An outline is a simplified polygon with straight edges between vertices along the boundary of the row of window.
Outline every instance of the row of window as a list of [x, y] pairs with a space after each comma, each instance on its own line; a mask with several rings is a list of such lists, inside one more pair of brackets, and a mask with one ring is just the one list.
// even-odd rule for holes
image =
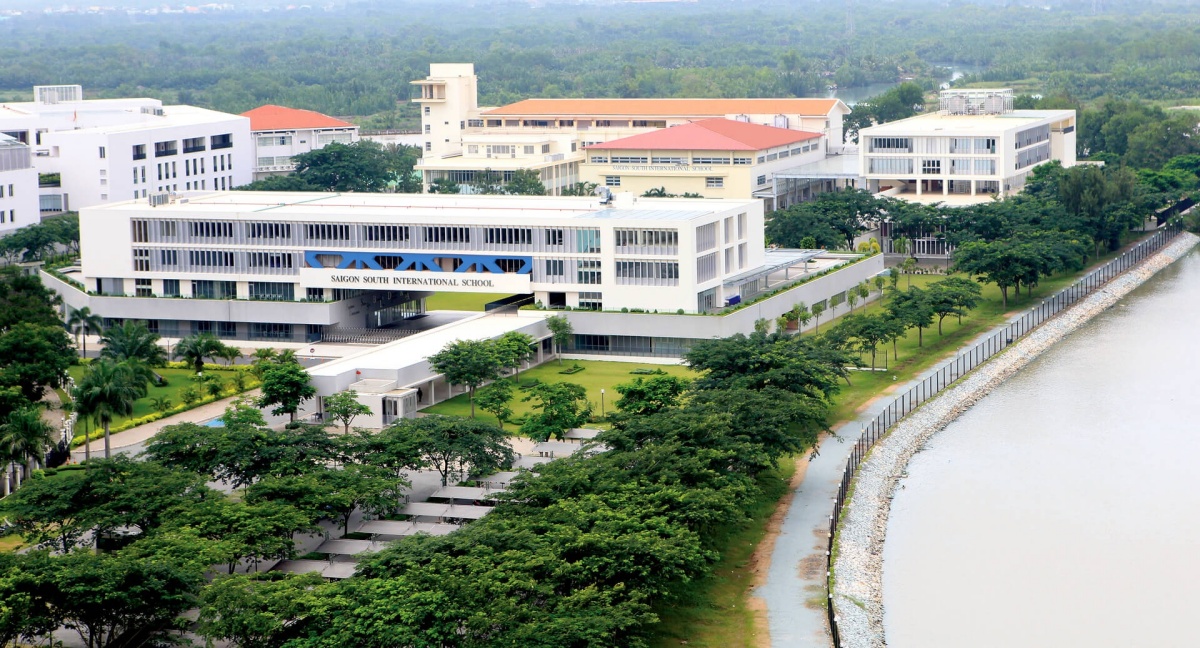
[[620, 260], [615, 263], [616, 284], [633, 285], [674, 286], [679, 285], [679, 262], [651, 261], [628, 261]]
[[[657, 165], [688, 165], [688, 158], [680, 156], [637, 156], [615, 155], [611, 156], [597, 153], [590, 156], [589, 161], [594, 164], [645, 164], [649, 163]], [[724, 157], [692, 156], [691, 165], [749, 165], [753, 163], [753, 159], [749, 157]], [[761, 156], [758, 161], [762, 162]]]
[[[216, 150], [232, 147], [232, 134], [222, 134], [209, 137], [206, 148], [206, 137], [187, 138], [183, 140], [183, 150], [184, 154], [205, 151], [207, 147]], [[163, 157], [177, 155], [179, 151], [179, 140], [168, 140], [154, 143], [153, 148], [155, 157]], [[147, 146], [143, 144], [132, 145], [131, 151], [133, 160], [141, 160], [147, 158]], [[100, 147], [100, 157], [105, 159], [106, 153], [104, 147]]]

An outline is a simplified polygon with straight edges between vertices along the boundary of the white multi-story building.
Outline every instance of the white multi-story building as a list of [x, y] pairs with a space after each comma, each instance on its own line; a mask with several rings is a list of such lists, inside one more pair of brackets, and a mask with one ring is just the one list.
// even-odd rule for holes
[[412, 82], [417, 91], [413, 101], [421, 106], [423, 157], [418, 166], [427, 187], [439, 178], [465, 184], [487, 169], [496, 173], [501, 181], [508, 181], [517, 170], [536, 170], [547, 189], [556, 194], [582, 180], [579, 166], [585, 159], [584, 148], [654, 130], [717, 118], [821, 134], [832, 148], [842, 147], [842, 117], [851, 111], [836, 98], [660, 99], [531, 99], [496, 108], [478, 107], [477, 78], [472, 64], [432, 64], [428, 78]]
[[349, 144], [359, 140], [359, 130], [356, 125], [313, 111], [270, 105], [264, 105], [241, 114], [250, 119], [250, 125], [255, 144], [254, 180], [259, 180], [271, 175], [280, 175], [293, 172], [296, 167], [291, 157], [322, 148], [331, 143]]
[[859, 173], [871, 190], [911, 200], [940, 201], [957, 204], [990, 200], [992, 196], [1006, 196], [1019, 191], [1036, 165], [1056, 160], [1069, 167], [1075, 165], [1076, 115], [1074, 110], [1014, 110], [1012, 90], [943, 90], [939, 111], [862, 129], [860, 135]]
[[81, 267], [41, 275], [71, 309], [86, 306], [108, 320], [141, 319], [165, 338], [208, 332], [227, 338], [301, 341], [338, 338], [358, 330], [387, 339], [380, 329], [424, 329], [425, 297], [435, 292], [495, 293], [498, 303], [512, 308], [522, 303], [569, 311], [582, 354], [678, 355], [691, 341], [753, 330], [756, 318], [777, 318], [798, 300], [817, 303], [855, 286], [882, 269], [882, 258], [822, 257], [822, 251], [764, 250], [763, 202], [757, 199], [640, 199], [621, 193], [604, 205], [595, 197], [551, 197], [253, 192], [188, 193], [165, 203], [142, 199], [84, 209], [81, 218]]
[[39, 209], [47, 213], [146, 197], [151, 193], [222, 190], [249, 183], [253, 174], [253, 149], [248, 118], [190, 106], [163, 106], [160, 100], [150, 98], [83, 100], [81, 86], [36, 86], [35, 101], [0, 104], [0, 131], [32, 147], [34, 168], [46, 177], [57, 173], [58, 179], [42, 183]]
[[25, 226], [39, 222], [37, 186], [37, 173], [32, 164], [30, 148], [10, 136], [0, 134], [0, 236]]

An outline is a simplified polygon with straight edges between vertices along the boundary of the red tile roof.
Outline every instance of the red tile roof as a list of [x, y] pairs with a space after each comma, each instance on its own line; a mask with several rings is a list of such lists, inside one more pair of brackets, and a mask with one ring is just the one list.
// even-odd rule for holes
[[352, 127], [353, 124], [313, 111], [290, 108], [274, 105], [264, 105], [241, 114], [250, 118], [252, 131], [264, 131], [321, 128], [341, 128]]
[[590, 150], [690, 150], [713, 151], [758, 151], [822, 137], [821, 133], [793, 130], [724, 119], [707, 119], [678, 126], [660, 129], [587, 147]]
[[642, 98], [610, 99], [583, 98], [579, 99], [528, 99], [487, 111], [483, 114], [501, 116], [554, 116], [641, 117], [645, 118], [666, 117], [721, 117], [740, 114], [793, 114], [810, 116], [829, 115], [841, 101], [835, 98], [761, 98], [715, 99], [681, 98], [649, 99]]

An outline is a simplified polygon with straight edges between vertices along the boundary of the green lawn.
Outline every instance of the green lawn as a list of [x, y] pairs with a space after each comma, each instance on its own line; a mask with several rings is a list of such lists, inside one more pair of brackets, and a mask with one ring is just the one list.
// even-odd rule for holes
[[14, 552], [22, 547], [24, 542], [22, 537], [16, 534], [0, 537], [0, 553]]
[[486, 304], [502, 298], [506, 295], [491, 293], [443, 292], [438, 292], [426, 298], [426, 311], [438, 310], [483, 311]]
[[[613, 402], [621, 396], [614, 389], [615, 385], [632, 381], [639, 376], [630, 374], [632, 370], [640, 368], [660, 369], [672, 375], [691, 377], [695, 373], [681, 365], [655, 365], [635, 363], [575, 360], [565, 360], [561, 365], [555, 360], [522, 372], [520, 376], [522, 381], [535, 378], [543, 382], [570, 382], [583, 385], [597, 415], [614, 410]], [[464, 416], [470, 416], [470, 404], [466, 393], [423, 410], [428, 413]], [[510, 405], [514, 412], [514, 417], [522, 417], [529, 413], [531, 404], [520, 400], [526, 393], [518, 391]], [[560, 374], [561, 370], [569, 368], [576, 364], [585, 368], [582, 372], [568, 375]], [[477, 417], [493, 418], [477, 410]], [[601, 388], [605, 391], [603, 405], [601, 401]], [[514, 425], [507, 425], [507, 429], [515, 429]]]
[[[193, 384], [190, 378], [194, 373], [189, 369], [175, 368], [158, 368], [154, 370], [169, 382], [165, 387], [150, 386], [146, 397], [135, 401], [132, 415], [128, 417], [117, 417], [113, 422], [113, 426], [129, 419], [141, 417], [155, 412], [153, 398], [165, 398], [169, 400], [171, 406], [177, 406], [183, 403], [179, 395], [180, 391]], [[84, 366], [77, 365], [70, 367], [69, 372], [72, 378], [79, 384], [86, 370]], [[218, 371], [218, 375], [222, 376], [227, 385], [231, 385], [232, 371]]]

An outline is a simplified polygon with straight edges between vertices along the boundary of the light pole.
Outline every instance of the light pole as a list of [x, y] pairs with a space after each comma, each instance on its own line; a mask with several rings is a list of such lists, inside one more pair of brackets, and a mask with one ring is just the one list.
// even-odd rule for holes
[[605, 389], [601, 387], [600, 391], [601, 397], [602, 413], [602, 417], [606, 416], [605, 409]]

